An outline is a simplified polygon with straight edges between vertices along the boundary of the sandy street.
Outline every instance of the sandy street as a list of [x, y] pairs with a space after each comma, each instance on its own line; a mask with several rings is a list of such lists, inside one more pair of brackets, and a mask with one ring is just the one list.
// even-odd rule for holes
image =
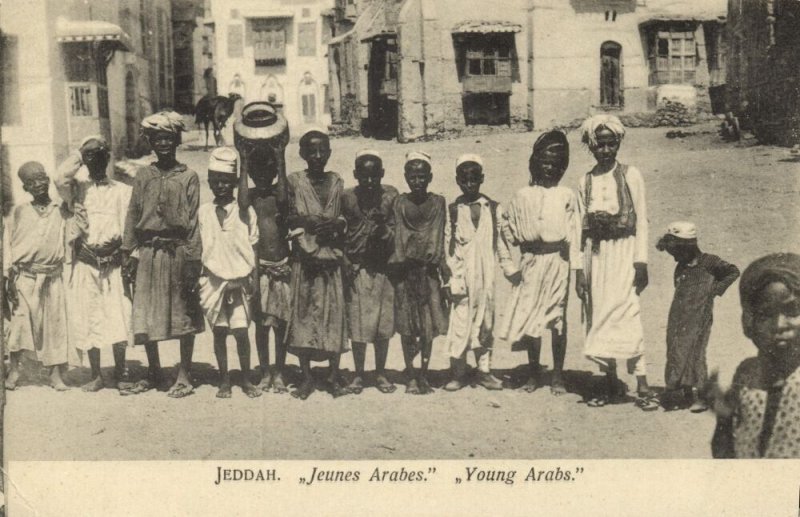
[[[556, 399], [546, 387], [530, 395], [513, 389], [490, 393], [480, 388], [420, 397], [404, 395], [402, 385], [394, 394], [384, 395], [369, 387], [360, 395], [335, 399], [319, 391], [304, 402], [270, 393], [251, 401], [236, 387], [232, 400], [215, 399], [215, 365], [210, 332], [198, 336], [195, 351], [196, 394], [176, 401], [157, 391], [133, 397], [121, 397], [113, 389], [87, 395], [76, 388], [61, 394], [30, 380], [10, 394], [6, 414], [6, 459], [11, 460], [291, 459], [536, 458], [708, 458], [714, 419], [709, 413], [697, 415], [685, 411], [645, 413], [629, 404], [592, 409], [579, 402], [591, 383], [599, 379], [596, 367], [582, 356], [582, 332], [577, 298], [570, 292], [567, 395]], [[646, 181], [650, 226], [650, 285], [641, 297], [648, 373], [654, 387], [663, 386], [666, 319], [672, 295], [673, 260], [653, 247], [671, 220], [688, 219], [698, 224], [701, 248], [743, 268], [756, 257], [775, 251], [800, 251], [797, 235], [800, 165], [790, 159], [787, 149], [720, 142], [712, 125], [689, 128], [702, 133], [682, 139], [665, 139], [666, 129], [632, 129], [623, 143], [619, 160], [639, 167]], [[454, 180], [454, 160], [462, 152], [479, 152], [486, 162], [484, 192], [502, 203], [527, 181], [527, 159], [535, 133], [493, 135], [407, 145], [356, 138], [335, 138], [329, 168], [342, 174], [348, 187], [353, 185], [353, 155], [366, 146], [383, 152], [387, 183], [406, 191], [402, 173], [403, 155], [414, 148], [429, 151], [434, 157], [434, 179], [431, 190], [452, 200], [459, 192]], [[741, 333], [737, 282], [717, 304], [707, 363], [727, 383], [739, 362], [756, 351]], [[493, 368], [513, 386], [520, 382], [525, 353], [511, 353], [506, 342], [496, 342]], [[563, 183], [574, 188], [593, 162], [574, 131], [570, 134], [571, 164]], [[207, 155], [189, 139], [178, 157], [200, 173], [204, 202], [212, 199], [204, 174]], [[443, 340], [436, 340], [432, 365], [437, 387], [446, 382], [448, 360]], [[392, 341], [388, 366], [401, 383], [402, 355], [398, 336]], [[177, 341], [161, 344], [163, 365], [174, 365], [178, 356]], [[129, 349], [128, 359], [135, 372], [143, 373], [144, 348]], [[509, 292], [509, 284], [501, 278], [497, 285], [498, 317]], [[88, 367], [71, 371], [67, 381], [76, 386], [88, 380]], [[287, 150], [290, 171], [303, 167], [294, 142]], [[228, 349], [232, 369], [239, 368], [232, 338]], [[353, 368], [349, 353], [342, 360], [348, 376]], [[543, 364], [550, 364], [549, 343], [543, 347]], [[372, 368], [372, 350], [368, 350], [367, 368]]]

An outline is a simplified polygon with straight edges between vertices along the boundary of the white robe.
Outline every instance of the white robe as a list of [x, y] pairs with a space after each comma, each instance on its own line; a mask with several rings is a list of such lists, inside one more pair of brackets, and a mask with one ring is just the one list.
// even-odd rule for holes
[[[640, 301], [633, 285], [635, 271], [634, 262], [647, 263], [648, 227], [644, 180], [636, 167], [629, 166], [625, 175], [636, 216], [636, 235], [619, 239], [601, 241], [596, 252], [592, 251], [591, 239], [586, 242], [586, 272], [590, 288], [590, 302], [585, 309], [589, 315], [584, 350], [585, 355], [603, 366], [607, 364], [607, 359], [629, 360], [639, 358], [644, 354], [643, 329], [640, 316]], [[586, 207], [586, 177], [581, 178], [580, 196], [587, 212], [603, 211], [613, 214], [619, 213], [617, 187], [612, 171], [592, 177], [592, 200]]]

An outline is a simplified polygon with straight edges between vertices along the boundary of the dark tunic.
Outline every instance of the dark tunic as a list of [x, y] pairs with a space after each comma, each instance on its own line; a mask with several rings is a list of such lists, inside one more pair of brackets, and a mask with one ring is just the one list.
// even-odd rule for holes
[[395, 248], [390, 261], [395, 276], [395, 328], [401, 335], [419, 337], [427, 341], [447, 332], [448, 314], [444, 296], [441, 291], [441, 271], [445, 258], [446, 200], [437, 194], [428, 194], [428, 199], [419, 206], [411, 201], [408, 194], [400, 194], [394, 203], [395, 231]]
[[675, 292], [669, 315], [667, 330], [667, 359], [665, 375], [665, 382], [668, 389], [683, 387], [702, 387], [707, 378], [706, 351], [712, 325], [714, 297], [721, 296], [740, 274], [737, 268], [714, 255], [701, 253], [695, 266], [678, 264], [674, 274]]
[[183, 164], [178, 164], [170, 171], [162, 172], [153, 164], [138, 171], [134, 180], [132, 196], [128, 207], [122, 249], [128, 251], [138, 250], [139, 257], [133, 306], [133, 330], [136, 344], [171, 339], [204, 331], [204, 323], [198, 300], [185, 300], [182, 287], [182, 272], [185, 261], [201, 261], [201, 246], [197, 215], [199, 206], [199, 180], [197, 174]]
[[[312, 231], [306, 229], [305, 234], [297, 239], [293, 246], [292, 272], [291, 277], [292, 306], [287, 328], [286, 337], [290, 351], [296, 354], [310, 353], [313, 360], [323, 360], [347, 350], [347, 327], [342, 276], [343, 255], [341, 238], [314, 235]], [[343, 190], [343, 182], [340, 176], [334, 172], [327, 172], [330, 188], [327, 200], [320, 200], [305, 170], [288, 175], [289, 220], [296, 222], [312, 216], [334, 219], [341, 218], [341, 201]]]
[[342, 201], [344, 216], [347, 222], [345, 249], [347, 259], [350, 264], [346, 290], [347, 311], [350, 337], [353, 341], [374, 343], [376, 339], [390, 339], [394, 333], [394, 289], [387, 276], [387, 264], [394, 247], [394, 218], [393, 203], [398, 194], [393, 186], [383, 185], [380, 193], [371, 197], [360, 195], [360, 187], [345, 190]]

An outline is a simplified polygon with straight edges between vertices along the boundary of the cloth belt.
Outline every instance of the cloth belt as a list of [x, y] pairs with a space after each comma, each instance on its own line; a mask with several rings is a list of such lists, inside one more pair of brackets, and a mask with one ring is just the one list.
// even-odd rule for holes
[[259, 259], [258, 269], [260, 275], [266, 275], [274, 279], [284, 279], [288, 278], [291, 272], [291, 268], [288, 262], [288, 256], [282, 260], [278, 262]]
[[527, 253], [537, 255], [543, 255], [556, 253], [560, 253], [566, 249], [566, 242], [562, 240], [563, 241], [550, 242], [538, 241], [528, 242], [524, 242], [520, 245], [520, 249], [523, 253]]
[[111, 269], [122, 266], [123, 253], [118, 246], [110, 252], [102, 253], [98, 253], [98, 247], [90, 246], [82, 242], [77, 252], [77, 259], [80, 261], [106, 273]]
[[143, 240], [140, 246], [146, 247], [150, 247], [157, 251], [162, 250], [174, 254], [177, 248], [186, 244], [185, 239], [170, 237], [153, 236]]

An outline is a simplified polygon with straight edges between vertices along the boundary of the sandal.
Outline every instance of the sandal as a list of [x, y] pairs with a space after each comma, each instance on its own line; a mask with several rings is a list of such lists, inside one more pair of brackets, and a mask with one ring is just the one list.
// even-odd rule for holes
[[586, 402], [587, 407], [591, 407], [596, 408], [603, 407], [607, 405], [609, 401], [607, 396], [597, 396], [599, 397], [594, 397], [590, 399]]
[[634, 403], [636, 406], [646, 412], [654, 411], [658, 409], [660, 405], [656, 396], [651, 393], [647, 393], [649, 394], [640, 395], [637, 397]]
[[170, 390], [167, 395], [172, 398], [183, 398], [193, 394], [194, 390], [191, 385], [187, 385], [183, 383], [179, 383], [174, 386]]
[[118, 391], [121, 396], [125, 396], [138, 394], [143, 393], [150, 390], [156, 388], [155, 383], [148, 379], [143, 379], [135, 383], [125, 387], [120, 387]]

